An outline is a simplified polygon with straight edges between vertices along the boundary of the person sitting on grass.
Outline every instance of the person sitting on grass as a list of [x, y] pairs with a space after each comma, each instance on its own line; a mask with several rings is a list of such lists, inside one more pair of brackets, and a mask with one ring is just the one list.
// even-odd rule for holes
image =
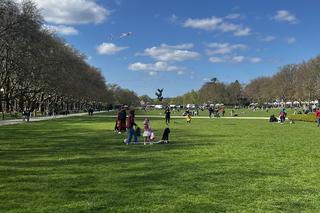
[[269, 121], [270, 122], [277, 122], [278, 120], [275, 116], [274, 114], [270, 116]]
[[156, 143], [162, 144], [165, 143], [169, 143], [169, 138], [170, 130], [167, 126], [164, 130], [161, 140]]

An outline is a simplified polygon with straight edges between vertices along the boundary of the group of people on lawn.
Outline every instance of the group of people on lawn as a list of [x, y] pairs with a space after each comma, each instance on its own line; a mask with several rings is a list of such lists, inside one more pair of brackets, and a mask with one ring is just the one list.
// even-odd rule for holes
[[[135, 112], [133, 109], [129, 110], [128, 120], [126, 110], [123, 106], [118, 112], [117, 118], [115, 126], [115, 130], [120, 134], [127, 131], [129, 137], [123, 141], [127, 144], [131, 143], [132, 139], [134, 139], [134, 143], [138, 143], [138, 138], [141, 134], [141, 130], [135, 122]], [[151, 123], [149, 118], [145, 118], [143, 124], [143, 132], [142, 136], [144, 137], [144, 145], [149, 144], [153, 144], [155, 138], [155, 134], [152, 128]], [[168, 143], [168, 138], [170, 131], [169, 127], [165, 128], [163, 135], [162, 140], [158, 141], [161, 142]], [[286, 109], [282, 108], [279, 114], [280, 123], [284, 123], [287, 115]], [[165, 111], [165, 121], [167, 126], [170, 124], [170, 117], [171, 112], [169, 106]], [[320, 125], [320, 110], [318, 107], [315, 114], [317, 120], [318, 128]], [[191, 114], [186, 112], [187, 123], [191, 123]], [[272, 122], [276, 122], [279, 120], [273, 115], [271, 115], [269, 121]]]
[[[117, 118], [115, 126], [115, 131], [119, 134], [120, 134], [127, 131], [128, 135], [128, 138], [123, 141], [127, 144], [127, 145], [131, 143], [132, 139], [133, 139], [135, 144], [139, 143], [138, 142], [138, 138], [141, 134], [141, 130], [135, 122], [135, 112], [133, 109], [129, 110], [128, 118], [126, 118], [126, 110], [123, 106], [118, 112]], [[151, 126], [151, 123], [149, 118], [145, 118], [143, 124], [143, 130], [144, 130], [142, 135], [144, 138], [144, 145], [148, 144], [152, 144], [155, 139], [155, 134]], [[165, 129], [161, 140], [156, 143], [168, 143], [170, 130], [167, 126]], [[166, 125], [170, 125], [170, 108], [166, 108], [165, 113], [165, 117]]]
[[[279, 117], [279, 121], [282, 125], [284, 123], [287, 115], [287, 113], [285, 109], [286, 108], [284, 108], [280, 110]], [[320, 127], [320, 108], [317, 108], [315, 112], [314, 113], [318, 127]], [[278, 122], [278, 120], [274, 115], [274, 114], [270, 116], [269, 121], [270, 122]], [[292, 120], [291, 122], [293, 122]]]
[[[282, 125], [284, 123], [287, 115], [287, 113], [285, 109], [286, 108], [282, 108], [280, 111], [279, 116], [279, 121]], [[278, 119], [274, 116], [276, 115], [272, 114], [269, 119], [269, 122], [278, 122]]]

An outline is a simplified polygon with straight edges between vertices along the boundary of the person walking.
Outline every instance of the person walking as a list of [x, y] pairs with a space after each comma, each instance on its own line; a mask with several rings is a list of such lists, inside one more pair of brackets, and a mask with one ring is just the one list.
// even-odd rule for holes
[[187, 115], [186, 116], [187, 124], [191, 124], [191, 121], [192, 117], [190, 112], [188, 111]]
[[137, 126], [137, 124], [136, 124], [134, 119], [135, 117], [134, 110], [130, 110], [129, 112], [128, 121], [127, 119], [127, 124], [128, 138], [126, 142], [127, 145], [131, 143], [132, 137], [134, 137], [134, 143], [136, 144], [138, 143], [137, 138], [136, 131], [135, 133], [134, 126]]
[[120, 123], [119, 128], [120, 132], [125, 132], [126, 130], [126, 115], [127, 115], [126, 111], [124, 107], [122, 107], [120, 112], [118, 118], [120, 121]]
[[320, 126], [320, 108], [317, 108], [316, 112], [315, 113], [317, 121], [318, 127]]
[[119, 134], [121, 134], [121, 122], [120, 117], [121, 109], [118, 109], [116, 121], [114, 130]]
[[214, 115], [214, 110], [212, 106], [209, 106], [208, 110], [209, 112], [209, 118], [212, 118], [212, 115]]
[[223, 106], [221, 110], [222, 111], [222, 115], [224, 118], [225, 112], [225, 108]]
[[170, 122], [171, 112], [169, 107], [167, 107], [165, 111], [165, 115], [166, 125], [169, 125]]

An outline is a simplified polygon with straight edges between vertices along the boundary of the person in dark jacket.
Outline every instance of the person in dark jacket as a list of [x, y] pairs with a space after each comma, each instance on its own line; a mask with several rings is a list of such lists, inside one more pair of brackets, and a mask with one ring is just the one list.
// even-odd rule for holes
[[167, 107], [165, 111], [165, 115], [166, 125], [169, 125], [170, 121], [170, 116], [171, 118], [170, 114], [171, 116], [171, 112], [169, 107]]
[[118, 115], [118, 128], [120, 132], [125, 132], [126, 130], [126, 111], [124, 107], [122, 107]]

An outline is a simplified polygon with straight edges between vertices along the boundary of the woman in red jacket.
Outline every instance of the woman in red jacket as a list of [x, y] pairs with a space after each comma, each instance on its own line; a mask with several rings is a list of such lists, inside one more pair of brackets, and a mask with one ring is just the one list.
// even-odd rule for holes
[[134, 120], [135, 115], [134, 114], [134, 110], [130, 110], [129, 112], [128, 121], [127, 119], [127, 124], [128, 138], [126, 142], [127, 145], [131, 143], [132, 137], [134, 137], [134, 143], [138, 143], [137, 138], [136, 131], [135, 133], [134, 126], [138, 126], [137, 125]]
[[319, 128], [320, 125], [320, 110], [318, 107], [315, 113], [318, 125]]

